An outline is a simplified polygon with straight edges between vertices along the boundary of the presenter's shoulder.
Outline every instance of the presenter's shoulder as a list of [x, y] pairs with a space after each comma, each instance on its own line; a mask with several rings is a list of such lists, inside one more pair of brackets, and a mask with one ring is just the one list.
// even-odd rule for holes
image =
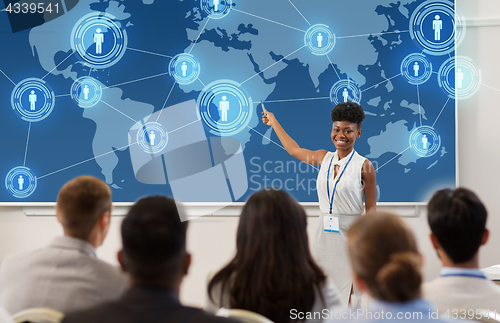
[[369, 159], [365, 158], [364, 159], [362, 166], [362, 173], [365, 174], [375, 174], [375, 168], [373, 164]]
[[322, 150], [318, 150], [317, 152], [320, 162], [321, 162], [328, 156], [332, 157], [331, 156], [335, 153], [327, 150], [321, 149]]

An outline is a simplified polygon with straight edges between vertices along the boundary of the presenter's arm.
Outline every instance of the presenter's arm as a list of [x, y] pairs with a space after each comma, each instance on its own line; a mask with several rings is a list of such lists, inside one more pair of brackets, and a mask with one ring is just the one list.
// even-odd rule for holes
[[362, 173], [362, 178], [364, 183], [364, 187], [365, 203], [366, 213], [372, 212], [376, 211], [376, 200], [377, 196], [376, 179], [376, 173], [373, 165], [367, 158], [363, 164]]
[[273, 113], [267, 111], [267, 113], [262, 112], [263, 116], [262, 119], [265, 124], [271, 126], [275, 131], [278, 137], [286, 150], [292, 157], [296, 158], [305, 163], [313, 165], [321, 165], [322, 162], [327, 152], [326, 150], [317, 150], [315, 151], [302, 148], [290, 137], [276, 119]]

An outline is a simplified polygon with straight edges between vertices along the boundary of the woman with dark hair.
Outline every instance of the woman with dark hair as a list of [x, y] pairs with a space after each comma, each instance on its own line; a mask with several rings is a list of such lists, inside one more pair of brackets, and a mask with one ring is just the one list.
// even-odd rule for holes
[[235, 257], [210, 280], [208, 287], [208, 301], [205, 309], [210, 312], [214, 312], [221, 307], [248, 310], [262, 315], [277, 323], [295, 321], [299, 321], [303, 318], [310, 319], [306, 322], [321, 322], [322, 310], [341, 305], [339, 295], [335, 288], [312, 258], [309, 247], [307, 231], [307, 218], [304, 210], [289, 194], [278, 190], [271, 189], [259, 191], [251, 196], [242, 211], [237, 232]]
[[[423, 322], [441, 322], [435, 317], [429, 317], [433, 310], [430, 302], [421, 299], [421, 257], [418, 251], [416, 241], [412, 233], [402, 220], [395, 215], [387, 213], [375, 213], [361, 218], [352, 224], [347, 233], [348, 252], [356, 285], [363, 292], [369, 295], [373, 299], [365, 315], [356, 317], [356, 321], [378, 321], [405, 320]], [[330, 322], [338, 321], [334, 316]]]
[[321, 213], [320, 218], [313, 241], [312, 249], [315, 259], [333, 281], [341, 295], [342, 303], [347, 304], [350, 300], [350, 295], [354, 292], [351, 271], [346, 251], [345, 232], [351, 223], [359, 217], [365, 211], [375, 211], [377, 194], [375, 169], [369, 160], [359, 155], [354, 149], [355, 140], [362, 134], [361, 125], [365, 117], [362, 107], [355, 102], [339, 103], [331, 112], [332, 123], [331, 139], [336, 149], [334, 152], [322, 149], [314, 151], [302, 148], [287, 134], [272, 112], [263, 111], [263, 123], [273, 127], [281, 142], [289, 154], [303, 162], [313, 165], [320, 165], [317, 181], [318, 200]]

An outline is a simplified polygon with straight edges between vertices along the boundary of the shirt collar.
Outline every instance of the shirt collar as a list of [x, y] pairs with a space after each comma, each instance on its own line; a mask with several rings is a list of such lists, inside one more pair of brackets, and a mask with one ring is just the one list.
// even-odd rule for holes
[[407, 311], [413, 311], [417, 312], [419, 311], [427, 313], [429, 310], [433, 310], [433, 306], [429, 301], [419, 298], [417, 299], [402, 303], [394, 302], [387, 302], [374, 299], [373, 300], [370, 306], [370, 309], [375, 311], [382, 310], [391, 312], [404, 311], [407, 309]]
[[72, 237], [66, 236], [58, 237], [53, 239], [49, 246], [50, 247], [65, 249], [70, 249], [77, 250], [91, 257], [96, 257], [96, 251], [94, 247], [88, 242], [84, 240]]
[[476, 268], [467, 268], [447, 267], [443, 267], [440, 273], [441, 276], [468, 276], [482, 278], [486, 278], [484, 272]]
[[178, 294], [171, 290], [160, 287], [148, 286], [133, 286], [124, 292], [122, 297], [130, 299], [167, 299], [172, 302], [180, 305], [179, 297]]
[[344, 166], [349, 160], [351, 156], [351, 155], [355, 153], [355, 152], [354, 148], [347, 156], [340, 160], [339, 161], [338, 152], [337, 150], [334, 154], [333, 164], [335, 165]]

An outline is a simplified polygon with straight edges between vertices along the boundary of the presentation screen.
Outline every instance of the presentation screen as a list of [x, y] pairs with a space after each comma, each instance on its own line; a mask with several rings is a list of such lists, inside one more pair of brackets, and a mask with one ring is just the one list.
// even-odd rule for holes
[[81, 175], [92, 175], [110, 184], [114, 202], [132, 202], [145, 195], [164, 194], [185, 202], [245, 202], [253, 192], [270, 187], [286, 190], [301, 202], [318, 202], [316, 183], [319, 167], [300, 162], [288, 154], [273, 129], [262, 122], [262, 103], [273, 114], [291, 137], [304, 149], [333, 151], [331, 110], [340, 102], [357, 102], [364, 108], [366, 116], [354, 149], [373, 163], [377, 177], [377, 201], [382, 202], [426, 202], [437, 189], [456, 186], [456, 100], [473, 95], [480, 76], [466, 57], [455, 57], [455, 49], [465, 35], [464, 23], [452, 0], [286, 0], [282, 1], [246, 0], [81, 0], [23, 1], [5, 0], [0, 16], [2, 47], [0, 64], [1, 140], [0, 173], [5, 182], [0, 192], [0, 202], [32, 203], [56, 201], [58, 191], [68, 180]]

